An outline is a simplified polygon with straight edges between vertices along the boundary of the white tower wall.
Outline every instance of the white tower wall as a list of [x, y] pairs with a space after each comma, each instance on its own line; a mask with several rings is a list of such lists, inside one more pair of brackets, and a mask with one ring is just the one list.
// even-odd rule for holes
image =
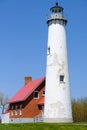
[[[57, 19], [51, 19], [53, 20], [49, 21], [48, 28], [48, 44], [47, 59], [46, 76], [46, 83], [45, 102], [44, 119], [45, 122], [72, 122], [72, 111], [71, 107], [70, 90], [69, 76], [68, 67], [67, 52], [66, 41], [66, 37], [65, 24], [62, 20], [60, 21]], [[61, 75], [63, 77], [62, 82], [60, 79]]]

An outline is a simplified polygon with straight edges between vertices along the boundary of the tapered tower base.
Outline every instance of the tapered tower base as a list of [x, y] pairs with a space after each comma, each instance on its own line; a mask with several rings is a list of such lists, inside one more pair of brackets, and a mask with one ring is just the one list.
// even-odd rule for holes
[[73, 122], [72, 118], [68, 119], [70, 118], [44, 118], [44, 122], [53, 123], [72, 123]]

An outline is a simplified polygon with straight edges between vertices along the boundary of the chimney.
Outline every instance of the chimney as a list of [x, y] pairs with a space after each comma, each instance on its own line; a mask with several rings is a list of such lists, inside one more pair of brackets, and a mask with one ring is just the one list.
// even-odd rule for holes
[[30, 76], [26, 76], [24, 77], [25, 85], [29, 83], [31, 80], [32, 82], [32, 77]]

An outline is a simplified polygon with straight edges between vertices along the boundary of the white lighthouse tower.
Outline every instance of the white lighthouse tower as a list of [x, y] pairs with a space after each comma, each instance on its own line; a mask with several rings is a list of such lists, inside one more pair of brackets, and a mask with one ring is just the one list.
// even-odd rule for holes
[[45, 100], [44, 117], [44, 122], [72, 122], [72, 111], [71, 107], [70, 90], [69, 76], [68, 69], [67, 51], [66, 42], [66, 32], [65, 27], [67, 23], [67, 20], [64, 18], [63, 13], [63, 8], [58, 5], [58, 3], [56, 3], [56, 5], [54, 7], [50, 8], [51, 14], [47, 21], [48, 27], [48, 42], [47, 59], [46, 76], [46, 85]]

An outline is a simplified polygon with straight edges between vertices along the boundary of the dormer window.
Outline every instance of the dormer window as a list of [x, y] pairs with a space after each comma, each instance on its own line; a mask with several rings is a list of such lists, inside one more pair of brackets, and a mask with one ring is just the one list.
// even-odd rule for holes
[[39, 96], [38, 91], [34, 91], [34, 99], [39, 99]]

